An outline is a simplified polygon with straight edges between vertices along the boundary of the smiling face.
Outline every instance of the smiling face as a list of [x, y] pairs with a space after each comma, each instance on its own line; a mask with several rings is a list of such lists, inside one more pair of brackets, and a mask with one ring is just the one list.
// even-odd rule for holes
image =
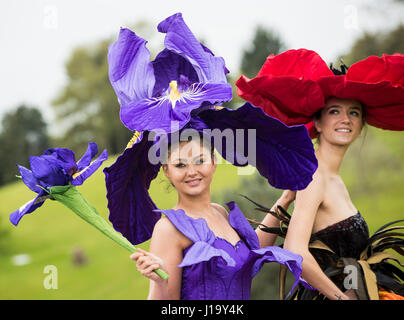
[[179, 194], [184, 194], [190, 196], [196, 196], [209, 191], [211, 182], [216, 168], [216, 162], [212, 153], [211, 150], [202, 144], [199, 139], [195, 139], [188, 142], [182, 142], [178, 145], [173, 147], [169, 155], [167, 164], [163, 166], [163, 170], [166, 176], [171, 182]]
[[317, 131], [319, 132], [320, 144], [324, 141], [328, 141], [330, 144], [345, 146], [351, 144], [360, 134], [364, 124], [363, 108], [359, 101], [355, 100], [333, 98], [328, 99], [324, 108], [322, 109], [320, 117], [313, 120]]

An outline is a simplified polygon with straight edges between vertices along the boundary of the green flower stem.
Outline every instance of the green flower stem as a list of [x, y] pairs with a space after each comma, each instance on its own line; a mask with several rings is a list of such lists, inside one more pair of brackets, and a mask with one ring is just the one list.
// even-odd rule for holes
[[[127, 239], [114, 229], [80, 193], [74, 185], [68, 185], [64, 186], [56, 186], [49, 188], [50, 194], [53, 198], [67, 207], [84, 220], [93, 226], [120, 245], [132, 253], [135, 253], [137, 250]], [[169, 277], [164, 271], [160, 269], [153, 270], [163, 279], [165, 280]]]

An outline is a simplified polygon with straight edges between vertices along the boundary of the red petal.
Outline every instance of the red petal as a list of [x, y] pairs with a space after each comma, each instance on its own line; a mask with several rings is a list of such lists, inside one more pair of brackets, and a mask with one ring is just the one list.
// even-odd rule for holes
[[349, 80], [368, 83], [376, 83], [384, 81], [389, 81], [394, 86], [404, 86], [404, 55], [398, 54], [393, 55], [384, 55], [381, 57], [372, 56], [364, 60], [354, 64], [348, 69], [347, 78]]
[[305, 124], [305, 126], [309, 133], [310, 138], [313, 139], [317, 137], [318, 135], [318, 133], [314, 125], [314, 122], [312, 121], [310, 122]]
[[300, 49], [296, 50], [292, 49], [280, 54], [276, 56], [270, 55], [257, 76], [258, 77], [267, 75], [276, 76], [293, 76], [299, 78], [303, 78], [315, 80], [322, 76], [332, 75], [332, 72], [324, 61], [316, 52], [305, 49]]
[[333, 76], [331, 77], [324, 77], [319, 79], [318, 83], [322, 90], [326, 99], [332, 96], [344, 99], [351, 99], [360, 101], [364, 105], [369, 106], [380, 107], [384, 106], [402, 104], [404, 100], [404, 87], [398, 86], [392, 86], [390, 82], [386, 81], [375, 83], [366, 83], [346, 80], [345, 76]]
[[399, 105], [388, 106], [376, 107], [368, 107], [366, 111], [367, 112], [366, 116], [366, 120], [368, 124], [379, 128], [387, 130], [402, 131], [404, 130], [404, 104]]
[[269, 76], [257, 77], [250, 80], [243, 76], [236, 82], [238, 88], [237, 92], [239, 96], [257, 106], [262, 107], [267, 114], [280, 120], [288, 125], [302, 124], [311, 121], [312, 115], [324, 106], [324, 97], [318, 85], [313, 80], [304, 80], [291, 76], [281, 76], [275, 77]]

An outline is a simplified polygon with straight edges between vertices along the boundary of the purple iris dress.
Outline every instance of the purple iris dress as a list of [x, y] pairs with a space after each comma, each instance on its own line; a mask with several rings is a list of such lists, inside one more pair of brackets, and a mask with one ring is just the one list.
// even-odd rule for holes
[[230, 224], [240, 236], [240, 240], [234, 245], [222, 238], [216, 236], [203, 218], [195, 219], [187, 216], [183, 210], [157, 210], [164, 213], [177, 229], [194, 243], [183, 251], [183, 260], [179, 266], [183, 268], [182, 273], [181, 300], [250, 300], [250, 290], [253, 277], [257, 274], [265, 262], [276, 262], [285, 264], [294, 275], [296, 280], [292, 290], [299, 281], [304, 285], [308, 285], [300, 277], [302, 265], [302, 257], [279, 247], [271, 247], [259, 248], [259, 241], [255, 232], [237, 205], [233, 202], [228, 202], [228, 206], [230, 210], [228, 218]]

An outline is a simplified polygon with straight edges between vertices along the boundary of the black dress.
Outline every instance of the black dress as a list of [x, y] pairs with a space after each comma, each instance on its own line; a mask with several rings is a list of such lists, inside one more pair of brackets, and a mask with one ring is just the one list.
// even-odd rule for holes
[[[398, 220], [385, 224], [370, 237], [367, 224], [359, 211], [358, 213], [339, 222], [329, 226], [311, 235], [309, 250], [323, 271], [343, 292], [349, 289], [353, 289], [358, 300], [399, 299], [404, 299], [404, 263], [397, 256], [392, 254], [392, 250], [404, 257], [404, 233], [400, 232], [404, 229], [404, 225], [396, 225], [404, 220]], [[262, 231], [275, 234], [283, 238], [286, 237], [291, 215], [280, 206], [273, 211], [246, 196], [242, 196], [257, 206], [256, 210], [271, 214], [280, 220], [280, 227], [269, 227], [259, 223], [259, 227]], [[288, 295], [287, 299], [310, 300], [322, 300], [327, 298], [316, 290], [311, 290], [299, 285], [292, 295]], [[280, 297], [284, 300], [286, 269], [281, 267], [280, 278]], [[393, 261], [398, 263], [402, 269], [391, 263]]]
[[319, 239], [331, 249], [340, 257], [347, 257], [359, 259], [361, 253], [367, 246], [369, 238], [369, 234], [368, 227], [366, 222], [359, 212], [358, 213], [341, 221], [331, 225], [313, 234], [314, 238]]
[[[382, 251], [395, 246], [403, 247], [403, 239], [393, 237], [397, 233], [391, 233], [392, 231], [402, 227], [386, 228], [398, 221], [386, 225], [379, 229], [373, 236], [369, 238], [369, 230], [366, 222], [359, 212], [358, 213], [339, 222], [331, 225], [313, 234], [309, 246], [310, 251], [324, 272], [343, 292], [349, 289], [353, 289], [358, 299], [362, 300], [369, 299], [378, 299], [380, 289], [400, 295], [404, 295], [404, 273], [398, 268], [388, 262], [388, 260], [397, 260], [388, 253]], [[317, 291], [309, 290], [300, 286], [290, 298], [300, 300], [327, 299]], [[355, 282], [347, 282], [346, 279], [353, 267], [355, 271]]]

